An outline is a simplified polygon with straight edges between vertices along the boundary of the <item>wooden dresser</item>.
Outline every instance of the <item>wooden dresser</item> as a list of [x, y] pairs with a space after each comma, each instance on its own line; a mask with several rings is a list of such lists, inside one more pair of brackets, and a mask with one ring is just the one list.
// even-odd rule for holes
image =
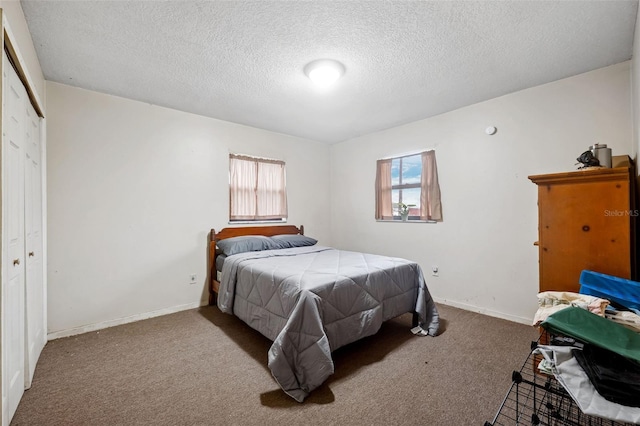
[[635, 173], [632, 166], [529, 176], [530, 180], [538, 185], [539, 237], [537, 244], [539, 248], [540, 291], [564, 291], [579, 292], [579, 279], [581, 271], [586, 269], [629, 279], [635, 279], [635, 219], [639, 212], [635, 208]]

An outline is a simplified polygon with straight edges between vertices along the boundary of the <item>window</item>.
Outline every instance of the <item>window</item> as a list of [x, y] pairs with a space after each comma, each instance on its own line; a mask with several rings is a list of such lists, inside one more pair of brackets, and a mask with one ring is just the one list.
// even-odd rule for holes
[[230, 221], [284, 221], [287, 217], [287, 207], [285, 177], [285, 161], [258, 158], [242, 155], [230, 154], [229, 159], [230, 193]]
[[[376, 182], [376, 209], [375, 216], [377, 220], [441, 221], [442, 217], [439, 186], [435, 156], [435, 151], [431, 150], [417, 154], [385, 159], [377, 161]], [[403, 206], [405, 215], [403, 215]]]

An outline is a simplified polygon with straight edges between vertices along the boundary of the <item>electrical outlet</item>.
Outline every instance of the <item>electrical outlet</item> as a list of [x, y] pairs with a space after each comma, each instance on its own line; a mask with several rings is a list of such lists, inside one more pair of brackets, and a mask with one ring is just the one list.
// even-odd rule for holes
[[432, 276], [436, 276], [435, 277], [439, 276], [439, 270], [438, 266], [432, 266]]
[[192, 284], [196, 284], [197, 280], [197, 274], [194, 273], [189, 275], [189, 283]]

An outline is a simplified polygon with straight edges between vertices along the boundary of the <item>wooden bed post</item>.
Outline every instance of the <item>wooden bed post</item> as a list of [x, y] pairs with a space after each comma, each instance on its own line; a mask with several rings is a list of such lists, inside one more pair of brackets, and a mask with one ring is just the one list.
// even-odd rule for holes
[[272, 236], [281, 234], [304, 235], [304, 227], [302, 224], [299, 228], [293, 225], [268, 225], [266, 226], [250, 226], [223, 228], [220, 232], [216, 233], [215, 229], [210, 229], [208, 240], [209, 247], [208, 262], [208, 278], [209, 300], [209, 305], [216, 305], [217, 301], [217, 296], [220, 284], [217, 279], [216, 258], [216, 251], [217, 241], [228, 238], [240, 236], [255, 235]]
[[214, 291], [213, 286], [216, 279], [215, 254], [216, 247], [215, 236], [215, 230], [211, 229], [209, 236], [209, 241], [208, 272], [208, 277], [207, 284], [208, 282], [209, 300], [209, 305], [216, 305], [217, 294]]

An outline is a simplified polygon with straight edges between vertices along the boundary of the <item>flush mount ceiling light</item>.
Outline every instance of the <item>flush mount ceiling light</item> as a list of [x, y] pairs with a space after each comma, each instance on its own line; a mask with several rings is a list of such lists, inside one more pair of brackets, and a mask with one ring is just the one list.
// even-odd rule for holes
[[345, 72], [345, 68], [343, 64], [335, 60], [327, 59], [319, 59], [311, 62], [305, 66], [304, 71], [307, 76], [318, 86], [322, 88], [327, 88], [337, 81]]

